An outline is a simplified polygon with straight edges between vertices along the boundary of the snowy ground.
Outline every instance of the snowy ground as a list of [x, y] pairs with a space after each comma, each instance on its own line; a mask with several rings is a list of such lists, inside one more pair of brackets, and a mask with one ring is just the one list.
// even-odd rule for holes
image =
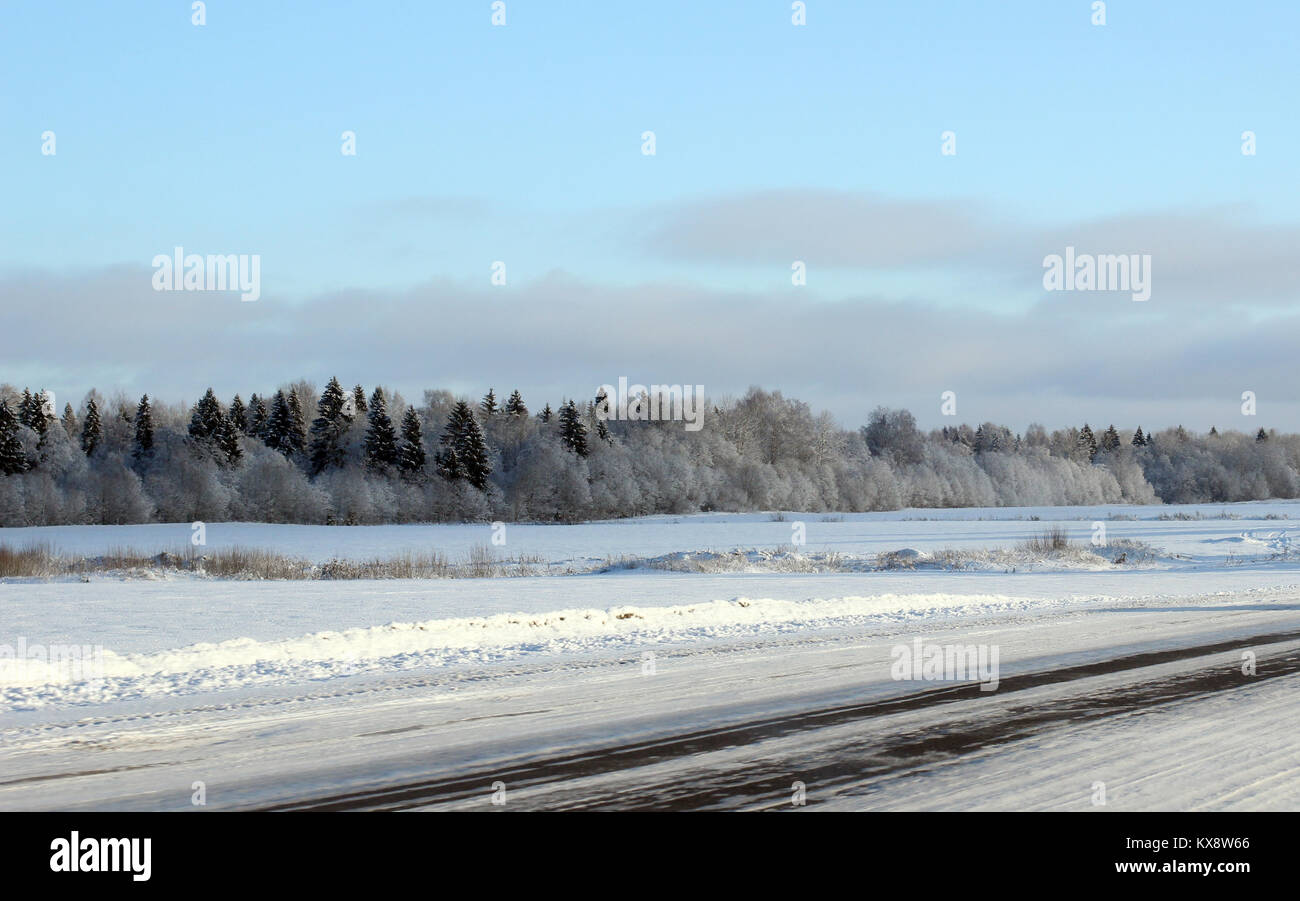
[[[703, 515], [564, 526], [508, 526], [504, 553], [531, 555], [553, 565], [552, 574], [524, 578], [334, 582], [241, 582], [189, 577], [0, 582], [0, 646], [90, 645], [103, 649], [93, 680], [71, 679], [56, 665], [0, 663], [0, 808], [189, 809], [199, 781], [209, 808], [489, 808], [498, 782], [510, 808], [789, 808], [799, 782], [810, 809], [1300, 809], [1300, 747], [1290, 726], [1300, 713], [1300, 566], [1289, 546], [1300, 530], [1300, 504], [1274, 504], [924, 511], [828, 517], [818, 514]], [[807, 525], [806, 552], [868, 557], [898, 549], [1009, 548], [1059, 522], [1082, 545], [1102, 520], [1109, 540], [1143, 540], [1162, 551], [1143, 565], [823, 573], [739, 572], [704, 574], [635, 570], [559, 575], [608, 558], [787, 547], [796, 521]], [[212, 523], [207, 546], [267, 547], [310, 559], [363, 559], [435, 549], [454, 556], [491, 541], [489, 526], [302, 527]], [[968, 681], [896, 680], [893, 649], [916, 640], [997, 648], [1001, 675], [997, 691], [982, 692]], [[48, 542], [64, 552], [90, 555], [121, 546], [152, 552], [187, 543], [190, 525], [0, 530], [0, 543]], [[1246, 652], [1255, 656], [1255, 675], [1241, 672]]]

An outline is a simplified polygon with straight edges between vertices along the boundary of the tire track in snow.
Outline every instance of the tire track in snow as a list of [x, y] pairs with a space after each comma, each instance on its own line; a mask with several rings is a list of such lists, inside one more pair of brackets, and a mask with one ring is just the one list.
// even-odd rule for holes
[[[484, 798], [493, 782], [504, 781], [512, 790], [512, 806], [557, 809], [683, 810], [757, 803], [778, 798], [787, 806], [792, 777], [823, 787], [862, 782], [1016, 741], [1058, 726], [1141, 712], [1150, 707], [1300, 673], [1300, 647], [1281, 651], [1255, 677], [1242, 676], [1239, 667], [1209, 664], [1196, 670], [1053, 701], [1041, 708], [1031, 703], [1000, 712], [988, 709], [1018, 692], [1232, 652], [1300, 641], [1300, 629], [1193, 646], [1141, 653], [1061, 668], [1006, 676], [995, 693], [982, 692], [977, 682], [954, 684], [872, 702], [837, 706], [691, 732], [683, 735], [559, 755], [503, 766], [485, 767], [471, 774], [412, 781], [376, 788], [272, 804], [261, 809], [328, 811], [380, 809], [403, 810]], [[712, 767], [706, 756], [771, 740], [948, 705], [959, 707], [981, 701], [976, 711], [961, 711], [940, 730], [928, 725], [817, 750], [818, 763], [807, 763], [808, 751]], [[637, 782], [638, 769], [699, 757], [686, 773], [677, 768], [670, 778]], [[577, 780], [617, 776], [617, 786], [575, 798]], [[525, 790], [549, 786], [568, 791], [569, 798], [539, 796], [530, 804]]]

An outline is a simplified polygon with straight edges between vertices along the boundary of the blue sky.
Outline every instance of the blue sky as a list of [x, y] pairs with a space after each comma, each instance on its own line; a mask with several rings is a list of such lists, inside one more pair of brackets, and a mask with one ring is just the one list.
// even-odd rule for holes
[[[260, 253], [263, 308], [254, 313], [213, 300], [203, 311], [237, 335], [261, 321], [292, 334], [328, 298], [346, 295], [427, 310], [486, 289], [491, 261], [506, 261], [514, 305], [559, 283], [609, 295], [610, 316], [636, 318], [635, 299], [655, 290], [680, 294], [680, 303], [744, 317], [754, 301], [788, 290], [790, 259], [809, 262], [809, 288], [786, 301], [813, 319], [853, 305], [887, 314], [911, 304], [977, 317], [1016, 316], [1023, 327], [1059, 301], [1040, 290], [1038, 260], [1078, 234], [1134, 252], [1159, 221], [1156, 247], [1237, 247], [1276, 246], [1274, 255], [1227, 254], [1217, 275], [1184, 266], [1156, 294], [1157, 310], [1098, 304], [1120, 322], [1237, 334], [1247, 320], [1277, 320], [1265, 335], [1291, 328], [1287, 301], [1295, 282], [1283, 259], [1296, 222], [1300, 128], [1294, 113], [1300, 7], [1290, 3], [1108, 2], [1105, 27], [1092, 26], [1089, 1], [872, 3], [807, 0], [807, 26], [792, 27], [790, 2], [550, 3], [506, 0], [507, 26], [492, 27], [490, 3], [208, 2], [206, 26], [191, 26], [189, 3], [61, 4], [10, 2], [0, 10], [0, 160], [7, 215], [0, 217], [0, 324], [19, 324], [17, 286], [59, 300], [45, 314], [85, 323], [89, 301], [70, 286], [139, 267], [178, 244], [195, 253]], [[333, 363], [284, 346], [275, 366], [247, 368], [234, 351], [168, 369], [95, 356], [16, 358], [1, 379], [142, 390], [193, 399], [209, 382], [245, 391], [238, 377], [327, 379]], [[779, 360], [769, 368], [701, 366], [721, 390], [740, 391], [752, 380], [806, 397], [840, 376], [785, 354], [779, 315], [746, 338], [751, 354]], [[888, 223], [854, 237], [864, 252], [830, 248], [817, 229], [783, 229], [782, 220], [826, 222], [825, 205], [853, 224], [863, 204], [917, 210], [916, 234], [959, 232], [917, 252], [890, 245]], [[1050, 404], [1004, 393], [978, 409], [1010, 421], [1079, 419], [1108, 398], [1160, 412], [1161, 395], [1061, 382]], [[608, 372], [610, 366], [653, 366], [663, 347], [629, 345], [625, 353], [562, 372], [547, 358], [509, 374], [537, 390], [576, 392], [622, 374], [646, 381], [675, 373]], [[348, 379], [480, 392], [502, 376], [487, 365], [421, 371], [357, 349]], [[936, 388], [901, 376], [894, 385], [872, 384], [872, 403], [921, 404]], [[1178, 286], [1235, 285], [1233, 267], [1279, 271], [1224, 298], [1180, 296]], [[1214, 417], [1217, 387], [1206, 384], [1176, 415]], [[828, 404], [847, 425], [861, 419], [856, 389], [845, 387]], [[1300, 428], [1300, 408], [1277, 385], [1275, 412]], [[1203, 333], [1193, 330], [1168, 346], [1173, 367]], [[972, 364], [967, 377], [981, 397], [995, 379]], [[1240, 133], [1257, 132], [1259, 155], [1242, 157]], [[938, 153], [943, 130], [957, 133], [957, 156]], [[357, 132], [357, 156], [340, 154], [342, 131]], [[57, 133], [57, 156], [39, 154], [44, 130]], [[728, 234], [698, 234], [686, 225], [702, 218]], [[656, 132], [657, 155], [640, 154], [644, 130]], [[130, 318], [137, 302], [127, 292], [117, 313]], [[932, 332], [892, 336], [921, 343]], [[670, 381], [707, 381], [686, 371]]]

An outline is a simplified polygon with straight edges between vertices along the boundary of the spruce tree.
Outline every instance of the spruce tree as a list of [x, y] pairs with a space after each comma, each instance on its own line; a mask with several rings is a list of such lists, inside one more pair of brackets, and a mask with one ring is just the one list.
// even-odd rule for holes
[[553, 413], [548, 402], [542, 411], [537, 415], [541, 422], [548, 423], [552, 420]]
[[93, 397], [87, 399], [86, 406], [86, 414], [83, 422], [80, 440], [81, 447], [86, 456], [91, 456], [101, 441], [101, 423], [97, 405]]
[[[598, 392], [591, 407], [591, 414], [594, 420], [596, 433], [599, 439], [612, 446], [614, 442], [607, 425], [607, 420], [610, 414], [610, 401], [605, 391], [602, 387]], [[600, 416], [596, 411], [601, 411]]]
[[353, 388], [354, 415], [364, 415], [368, 413], [368, 409], [365, 392], [362, 386], [359, 384]]
[[251, 395], [248, 410], [248, 434], [254, 437], [265, 440], [269, 418], [267, 406], [263, 398], [255, 393]]
[[1090, 461], [1095, 458], [1098, 448], [1095, 437], [1089, 425], [1085, 423], [1078, 436], [1078, 447], [1081, 452], [1086, 453]]
[[446, 481], [455, 481], [464, 477], [464, 471], [455, 450], [455, 441], [450, 432], [444, 432], [440, 438], [440, 449], [435, 452], [434, 460], [437, 471]]
[[223, 416], [216, 428], [213, 437], [213, 442], [223, 465], [234, 467], [238, 465], [242, 459], [241, 433], [229, 416]]
[[25, 387], [18, 404], [17, 417], [18, 424], [35, 429], [33, 410], [34, 399], [29, 389]]
[[480, 411], [487, 417], [495, 416], [499, 411], [499, 407], [495, 397], [494, 390], [490, 388], [479, 405]]
[[488, 477], [492, 471], [485, 439], [478, 423], [466, 404], [463, 413], [463, 426], [461, 434], [461, 440], [458, 444], [457, 453], [467, 481], [479, 491], [486, 491], [488, 487]]
[[0, 398], [0, 474], [11, 475], [23, 472], [27, 469], [27, 463], [21, 442], [18, 435], [19, 423], [17, 418], [6, 400]]
[[150, 402], [146, 393], [141, 398], [136, 410], [134, 425], [134, 444], [133, 457], [137, 460], [152, 457], [154, 445], [154, 431], [152, 422]]
[[77, 438], [78, 426], [78, 422], [74, 411], [70, 403], [66, 403], [62, 419], [62, 425], [69, 440]]
[[50, 401], [43, 387], [38, 393], [32, 396], [30, 407], [30, 420], [28, 425], [39, 435], [42, 445], [46, 436], [52, 412], [49, 408]]
[[1131, 441], [1132, 446], [1137, 447], [1145, 446], [1147, 442], [1141, 427], [1139, 425]]
[[1256, 442], [1262, 442], [1268, 440], [1268, 435], [1262, 427], [1258, 431], [1256, 437]]
[[293, 453], [301, 453], [305, 451], [306, 445], [306, 427], [305, 416], [296, 390], [291, 389], [287, 397], [289, 416], [289, 429], [287, 437]]
[[420, 420], [413, 407], [408, 407], [403, 416], [401, 430], [402, 438], [398, 454], [398, 466], [404, 474], [417, 474], [423, 471], [426, 461], [426, 454], [422, 441]]
[[210, 386], [194, 408], [188, 430], [189, 436], [198, 441], [206, 441], [214, 437], [220, 428], [224, 415], [213, 390]]
[[375, 468], [395, 464], [399, 461], [394, 427], [386, 409], [386, 399], [381, 387], [376, 387], [369, 400], [368, 425], [365, 437], [365, 452], [367, 463]]
[[1112, 423], [1103, 434], [1101, 442], [1101, 449], [1108, 453], [1112, 453], [1118, 450], [1121, 445], [1121, 439], [1114, 425]]
[[277, 390], [270, 409], [265, 428], [265, 442], [267, 446], [282, 453], [286, 457], [291, 457], [294, 451], [293, 442], [290, 435], [292, 427], [292, 417], [288, 401], [283, 390]]
[[485, 439], [468, 403], [459, 400], [450, 412], [445, 430], [440, 440], [442, 449], [434, 456], [439, 473], [449, 480], [464, 478], [479, 491], [486, 491], [491, 470]]
[[587, 431], [582, 421], [575, 402], [571, 400], [560, 410], [560, 437], [566, 448], [572, 451], [580, 457], [586, 457], [589, 452], [586, 435]]
[[352, 420], [346, 409], [348, 396], [336, 378], [331, 378], [318, 403], [318, 417], [312, 422], [310, 440], [310, 469], [313, 476], [329, 467], [343, 467], [346, 455], [342, 440]]
[[528, 415], [528, 410], [523, 401], [519, 390], [513, 390], [504, 407], [505, 413], [512, 416], [524, 416]]
[[246, 408], [239, 394], [236, 394], [232, 400], [228, 411], [228, 415], [232, 424], [240, 434], [248, 434], [249, 430], [249, 425]]

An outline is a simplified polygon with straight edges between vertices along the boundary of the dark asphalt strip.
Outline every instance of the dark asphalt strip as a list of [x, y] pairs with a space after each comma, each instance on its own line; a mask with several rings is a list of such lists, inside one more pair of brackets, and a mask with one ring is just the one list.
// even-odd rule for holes
[[[671, 780], [637, 785], [634, 769], [859, 721], [871, 729], [871, 720], [893, 714], [964, 702], [998, 700], [1016, 692], [1202, 657], [1253, 650], [1263, 658], [1264, 646], [1300, 640], [1300, 630], [1272, 633], [1195, 646], [1136, 654], [1092, 663], [1004, 677], [995, 693], [981, 692], [978, 683], [951, 684], [903, 696], [764, 719], [612, 747], [592, 749], [498, 767], [487, 766], [470, 775], [420, 780], [315, 798], [282, 801], [261, 809], [306, 811], [399, 810], [489, 797], [493, 782], [504, 782], [510, 789], [510, 808], [565, 809], [684, 810], [788, 800], [793, 779], [818, 786], [866, 780], [1029, 737], [1050, 728], [1140, 711], [1159, 704], [1237, 688], [1300, 672], [1300, 648], [1269, 657], [1255, 677], [1243, 676], [1237, 659], [1193, 671], [1053, 701], [1046, 707], [1024, 705], [991, 712], [986, 705], [965, 714], [959, 708], [942, 729], [928, 728], [885, 735], [879, 728], [866, 740], [845, 742], [816, 751], [816, 760], [755, 759], [713, 769], [703, 762], [687, 777], [679, 770]], [[524, 788], [615, 773], [627, 775], [620, 787], [567, 800], [540, 798], [529, 804]]]

